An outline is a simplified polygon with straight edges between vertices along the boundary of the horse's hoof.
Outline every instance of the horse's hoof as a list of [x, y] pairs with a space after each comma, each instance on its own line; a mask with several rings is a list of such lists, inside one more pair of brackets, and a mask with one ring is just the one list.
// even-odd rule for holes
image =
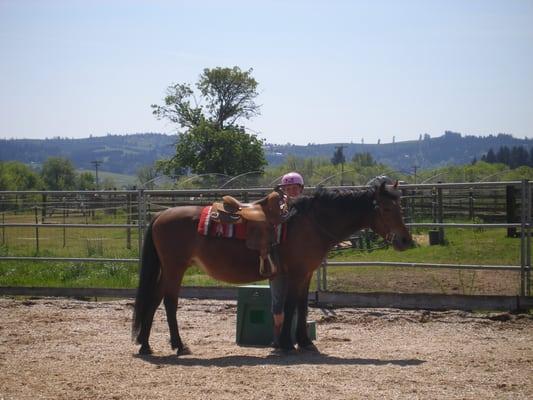
[[192, 354], [191, 350], [187, 347], [186, 346], [181, 349], [178, 349], [177, 353], [177, 356], [181, 356], [188, 355]]
[[298, 346], [299, 351], [313, 353], [319, 354], [320, 352], [320, 350], [312, 343], [309, 344], [301, 346]]
[[296, 354], [296, 350], [294, 348], [288, 349], [283, 349], [279, 347], [272, 349], [270, 353], [270, 356], [281, 357], [283, 357]]
[[138, 354], [141, 355], [149, 355], [153, 354], [153, 352], [150, 346], [144, 346], [143, 344], [139, 350]]

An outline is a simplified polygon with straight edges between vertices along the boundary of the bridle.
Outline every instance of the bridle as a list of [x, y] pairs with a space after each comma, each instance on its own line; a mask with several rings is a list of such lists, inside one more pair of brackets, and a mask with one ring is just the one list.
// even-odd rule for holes
[[379, 214], [379, 219], [385, 231], [387, 232], [384, 238], [386, 242], [392, 244], [396, 236], [396, 234], [392, 232], [392, 231], [388, 222], [383, 213], [383, 211], [378, 202], [375, 198], [374, 198], [372, 203], [374, 212]]

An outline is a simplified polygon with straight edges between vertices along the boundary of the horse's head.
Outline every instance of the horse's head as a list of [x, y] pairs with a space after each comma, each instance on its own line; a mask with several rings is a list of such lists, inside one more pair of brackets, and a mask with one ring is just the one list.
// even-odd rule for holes
[[403, 251], [413, 246], [413, 240], [407, 228], [404, 223], [402, 213], [400, 201], [400, 193], [397, 189], [397, 182], [393, 185], [388, 185], [384, 182], [375, 188], [373, 201], [374, 209], [373, 217], [370, 224], [371, 229], [388, 241], [391, 242], [395, 250]]

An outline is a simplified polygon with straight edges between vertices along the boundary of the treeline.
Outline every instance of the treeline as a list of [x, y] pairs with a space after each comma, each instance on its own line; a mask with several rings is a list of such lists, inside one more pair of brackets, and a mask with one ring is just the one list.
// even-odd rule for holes
[[526, 166], [533, 167], [533, 147], [528, 150], [522, 146], [514, 146], [510, 148], [506, 146], [502, 146], [495, 152], [491, 147], [486, 155], [481, 156], [481, 160], [491, 164], [500, 163], [508, 166], [512, 169], [522, 166]]
[[[0, 191], [31, 190], [90, 190], [97, 189], [94, 175], [89, 172], [85, 172], [77, 173], [72, 162], [66, 158], [56, 157], [49, 157], [42, 165], [41, 169], [35, 169], [31, 168], [27, 165], [17, 161], [0, 161]], [[111, 189], [115, 186], [113, 181], [106, 177], [100, 184], [98, 189]]]

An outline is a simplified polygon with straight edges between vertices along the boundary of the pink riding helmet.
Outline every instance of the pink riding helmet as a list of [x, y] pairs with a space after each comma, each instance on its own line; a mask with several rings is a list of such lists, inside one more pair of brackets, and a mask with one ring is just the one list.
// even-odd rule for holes
[[281, 181], [281, 185], [300, 184], [298, 185], [304, 186], [304, 181], [302, 177], [299, 173], [295, 172], [289, 172], [282, 177]]

